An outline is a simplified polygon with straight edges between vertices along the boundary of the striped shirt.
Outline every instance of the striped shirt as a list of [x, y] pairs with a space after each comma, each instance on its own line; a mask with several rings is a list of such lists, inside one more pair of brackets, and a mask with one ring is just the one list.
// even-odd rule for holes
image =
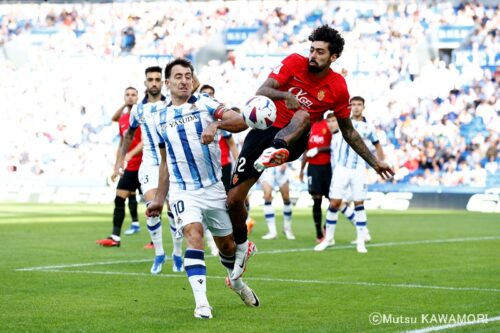
[[221, 104], [210, 97], [200, 95], [199, 97], [191, 96], [187, 103], [176, 107], [170, 103], [166, 108], [162, 109], [156, 114], [155, 119], [160, 145], [166, 147], [167, 163], [170, 176], [170, 184], [184, 190], [192, 190], [207, 187], [216, 183], [221, 180], [221, 169], [220, 152], [217, 135], [212, 143], [205, 145], [201, 143], [201, 136], [204, 129], [211, 123], [217, 120], [214, 115]]
[[[366, 169], [368, 165], [347, 143], [339, 130], [338, 132], [334, 133], [331, 142], [331, 149], [332, 155], [331, 154], [332, 169], [339, 165], [351, 169]], [[379, 141], [373, 126], [364, 121], [359, 121], [352, 119], [353, 126], [363, 139], [368, 147], [377, 144]]]
[[159, 110], [165, 108], [168, 103], [163, 95], [160, 101], [153, 103], [148, 103], [146, 98], [140, 103], [136, 104], [132, 107], [130, 119], [130, 127], [133, 128], [141, 127], [143, 145], [142, 165], [147, 166], [159, 166], [161, 158], [158, 145], [159, 139], [154, 120], [155, 114], [159, 112]]

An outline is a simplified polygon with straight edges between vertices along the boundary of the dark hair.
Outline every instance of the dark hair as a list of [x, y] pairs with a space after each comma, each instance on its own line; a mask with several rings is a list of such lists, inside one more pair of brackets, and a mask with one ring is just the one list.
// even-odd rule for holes
[[354, 101], [361, 101], [363, 104], [364, 106], [365, 102], [365, 99], [363, 97], [359, 96], [355, 96], [350, 99], [351, 104]]
[[138, 94], [138, 90], [135, 88], [131, 86], [130, 86], [126, 88], [125, 91], [130, 90], [135, 90]]
[[182, 58], [177, 58], [173, 60], [166, 65], [164, 73], [165, 73], [165, 79], [167, 79], [170, 77], [171, 73], [173, 67], [177, 65], [181, 65], [183, 67], [190, 68], [191, 71], [194, 75], [194, 68], [190, 61], [186, 59]]
[[241, 113], [241, 111], [239, 107], [234, 106], [230, 108], [232, 110], [238, 113]]
[[200, 91], [200, 92], [206, 89], [211, 89], [215, 95], [215, 90], [213, 86], [206, 84], [205, 84], [201, 86]]
[[328, 112], [326, 116], [326, 119], [329, 119], [335, 117], [335, 113], [333, 112]]
[[317, 28], [311, 33], [308, 40], [312, 42], [316, 41], [320, 41], [325, 42], [329, 44], [328, 48], [331, 55], [336, 54], [338, 58], [341, 56], [345, 42], [343, 38], [340, 34], [336, 29], [332, 28], [325, 24]]
[[157, 72], [161, 74], [162, 72], [162, 68], [159, 66], [153, 66], [146, 68], [145, 73], [146, 76], [149, 73], [153, 73]]

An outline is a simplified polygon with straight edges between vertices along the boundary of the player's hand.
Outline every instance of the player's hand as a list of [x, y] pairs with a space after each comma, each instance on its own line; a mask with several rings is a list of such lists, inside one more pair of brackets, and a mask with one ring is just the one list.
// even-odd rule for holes
[[290, 93], [289, 93], [286, 99], [285, 100], [285, 104], [288, 109], [297, 109], [301, 106], [296, 96]]
[[124, 159], [125, 162], [129, 162], [132, 158], [134, 156], [130, 153], [126, 153]]
[[217, 124], [218, 123], [214, 122], [207, 127], [206, 127], [202, 133], [201, 139], [201, 143], [204, 144], [209, 144], [214, 141], [216, 133], [217, 133]]
[[311, 149], [306, 152], [306, 157], [311, 158], [312, 158], [318, 154], [319, 150], [317, 147], [315, 147]]
[[385, 180], [387, 180], [393, 177], [395, 173], [395, 172], [391, 166], [388, 163], [379, 161], [374, 167], [374, 170]]
[[116, 170], [112, 173], [111, 177], [111, 181], [114, 182], [115, 182], [119, 175], [118, 171]]
[[148, 217], [157, 217], [161, 215], [163, 207], [163, 203], [157, 202], [155, 199], [148, 204], [146, 209], [145, 214]]

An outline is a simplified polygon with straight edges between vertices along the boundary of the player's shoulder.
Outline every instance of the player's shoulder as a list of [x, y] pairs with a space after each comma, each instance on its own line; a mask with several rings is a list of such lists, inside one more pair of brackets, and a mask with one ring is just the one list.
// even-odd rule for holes
[[339, 73], [336, 72], [330, 68], [327, 78], [328, 83], [331, 85], [339, 85], [347, 87], [347, 84], [344, 76]]
[[307, 57], [304, 56], [297, 53], [293, 53], [284, 58], [283, 62], [289, 64], [306, 64], [307, 66]]

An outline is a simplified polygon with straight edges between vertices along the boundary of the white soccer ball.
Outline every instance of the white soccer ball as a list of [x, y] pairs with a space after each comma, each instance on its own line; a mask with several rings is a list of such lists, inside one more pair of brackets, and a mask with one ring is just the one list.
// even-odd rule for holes
[[250, 128], [255, 129], [264, 130], [268, 128], [273, 124], [276, 119], [277, 113], [275, 104], [272, 100], [264, 96], [259, 95], [250, 99], [245, 105], [243, 109], [242, 116], [246, 123]]

